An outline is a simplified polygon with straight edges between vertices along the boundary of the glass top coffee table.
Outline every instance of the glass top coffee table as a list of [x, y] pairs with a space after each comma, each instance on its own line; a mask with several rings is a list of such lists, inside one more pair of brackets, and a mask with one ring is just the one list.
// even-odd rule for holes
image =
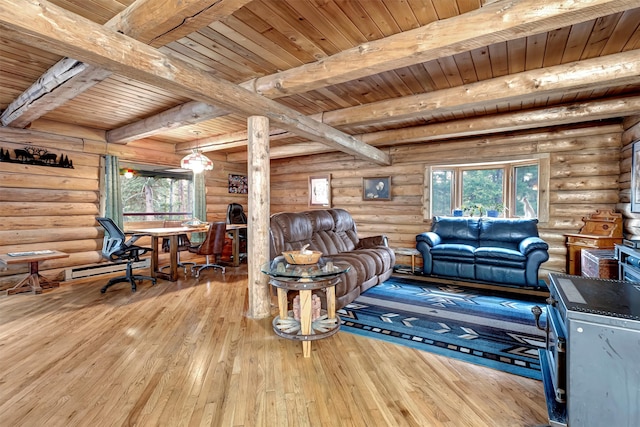
[[[277, 257], [272, 261], [262, 266], [262, 272], [270, 276], [269, 283], [277, 289], [279, 315], [275, 317], [272, 323], [274, 331], [277, 335], [287, 339], [303, 341], [303, 357], [310, 357], [311, 351], [311, 341], [329, 337], [338, 331], [340, 322], [335, 309], [335, 287], [341, 280], [339, 275], [350, 270], [350, 265], [338, 262], [326, 261], [321, 258], [317, 264], [288, 264], [283, 257]], [[313, 291], [326, 292], [326, 309], [320, 309], [320, 299]], [[288, 291], [297, 291], [298, 295], [293, 302], [293, 309], [289, 311], [288, 302]]]

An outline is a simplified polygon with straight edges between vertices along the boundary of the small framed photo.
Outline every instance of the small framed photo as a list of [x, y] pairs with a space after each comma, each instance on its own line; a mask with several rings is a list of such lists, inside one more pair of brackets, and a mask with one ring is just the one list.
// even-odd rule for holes
[[367, 201], [372, 200], [391, 200], [391, 177], [387, 176], [388, 177], [363, 177], [363, 200]]
[[309, 176], [309, 207], [324, 207], [331, 208], [331, 190], [330, 175], [323, 175], [319, 176]]
[[633, 142], [632, 166], [631, 175], [631, 212], [638, 213], [640, 212], [640, 140]]

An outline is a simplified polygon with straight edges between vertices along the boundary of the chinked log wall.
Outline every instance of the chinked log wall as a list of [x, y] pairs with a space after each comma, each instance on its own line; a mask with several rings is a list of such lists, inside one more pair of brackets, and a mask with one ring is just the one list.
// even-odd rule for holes
[[[542, 278], [550, 271], [564, 271], [566, 260], [565, 234], [578, 232], [583, 225], [582, 218], [598, 209], [614, 209], [619, 201], [620, 156], [622, 126], [618, 124], [604, 124], [585, 127], [541, 130], [531, 132], [435, 143], [426, 143], [392, 147], [390, 152], [394, 163], [389, 167], [375, 166], [342, 154], [328, 154], [272, 161], [271, 180], [271, 212], [308, 210], [308, 179], [310, 175], [331, 174], [332, 205], [351, 211], [362, 237], [382, 233], [388, 235], [391, 247], [415, 247], [415, 235], [430, 228], [430, 221], [423, 221], [422, 204], [425, 166], [445, 162], [481, 162], [517, 156], [548, 154], [550, 161], [549, 222], [539, 224], [540, 236], [550, 244], [550, 258], [541, 271]], [[371, 176], [392, 176], [392, 201], [362, 201], [362, 178]], [[408, 263], [406, 259], [400, 258], [399, 262]]]
[[[11, 158], [15, 158], [13, 150], [29, 145], [47, 149], [50, 153], [63, 154], [73, 161], [73, 169], [4, 162], [0, 162], [0, 253], [49, 249], [61, 250], [70, 254], [70, 258], [42, 261], [40, 268], [47, 277], [62, 279], [64, 270], [70, 267], [103, 262], [100, 251], [102, 246], [103, 231], [94, 219], [99, 214], [100, 168], [100, 158], [105, 152], [106, 142], [69, 135], [64, 136], [28, 130], [0, 128], [0, 147], [11, 152]], [[224, 220], [228, 203], [237, 202], [246, 206], [246, 195], [227, 194], [227, 173], [246, 174], [246, 169], [243, 165], [225, 164], [221, 155], [211, 155], [217, 168], [207, 174], [207, 221]], [[117, 155], [120, 159], [155, 164], [178, 165], [182, 156], [171, 152], [173, 146], [164, 147], [147, 143], [146, 147], [142, 144], [131, 144], [127, 146], [109, 145], [109, 154]], [[10, 288], [29, 270], [26, 264], [15, 264], [0, 273], [0, 291]], [[139, 244], [149, 244], [149, 239], [142, 239]], [[167, 255], [161, 253], [161, 262], [166, 261]], [[56, 129], [59, 134], [69, 131]]]

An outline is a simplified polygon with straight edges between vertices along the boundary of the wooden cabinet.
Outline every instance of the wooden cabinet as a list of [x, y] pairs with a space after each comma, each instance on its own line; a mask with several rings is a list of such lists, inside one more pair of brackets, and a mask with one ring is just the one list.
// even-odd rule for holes
[[583, 249], [581, 252], [581, 269], [582, 276], [595, 278], [618, 280], [618, 263], [616, 258], [614, 249]]
[[567, 240], [567, 265], [566, 270], [568, 274], [575, 275], [582, 275], [581, 262], [581, 253], [582, 249], [613, 249], [616, 244], [621, 244], [623, 238], [622, 231], [623, 227], [622, 222], [622, 214], [611, 211], [606, 211], [602, 212], [598, 210], [596, 213], [584, 218], [585, 224], [578, 234], [566, 234]]

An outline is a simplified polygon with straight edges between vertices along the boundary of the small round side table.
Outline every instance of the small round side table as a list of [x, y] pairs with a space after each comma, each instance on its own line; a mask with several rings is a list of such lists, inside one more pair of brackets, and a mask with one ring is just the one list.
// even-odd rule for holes
[[[339, 275], [346, 272], [350, 269], [350, 265], [321, 261], [317, 264], [309, 265], [299, 265], [287, 264], [282, 257], [278, 257], [273, 261], [262, 266], [262, 272], [270, 276], [269, 283], [277, 289], [279, 315], [273, 319], [272, 323], [274, 332], [279, 336], [287, 339], [303, 341], [303, 357], [311, 357], [311, 341], [328, 337], [336, 333], [339, 329], [340, 321], [335, 309], [335, 287], [341, 280]], [[321, 310], [319, 318], [312, 319], [312, 295], [314, 290], [321, 290], [326, 293], [327, 309]], [[289, 291], [298, 291], [300, 301], [300, 311], [299, 320], [295, 318], [293, 311], [288, 309], [288, 300], [287, 296]]]

